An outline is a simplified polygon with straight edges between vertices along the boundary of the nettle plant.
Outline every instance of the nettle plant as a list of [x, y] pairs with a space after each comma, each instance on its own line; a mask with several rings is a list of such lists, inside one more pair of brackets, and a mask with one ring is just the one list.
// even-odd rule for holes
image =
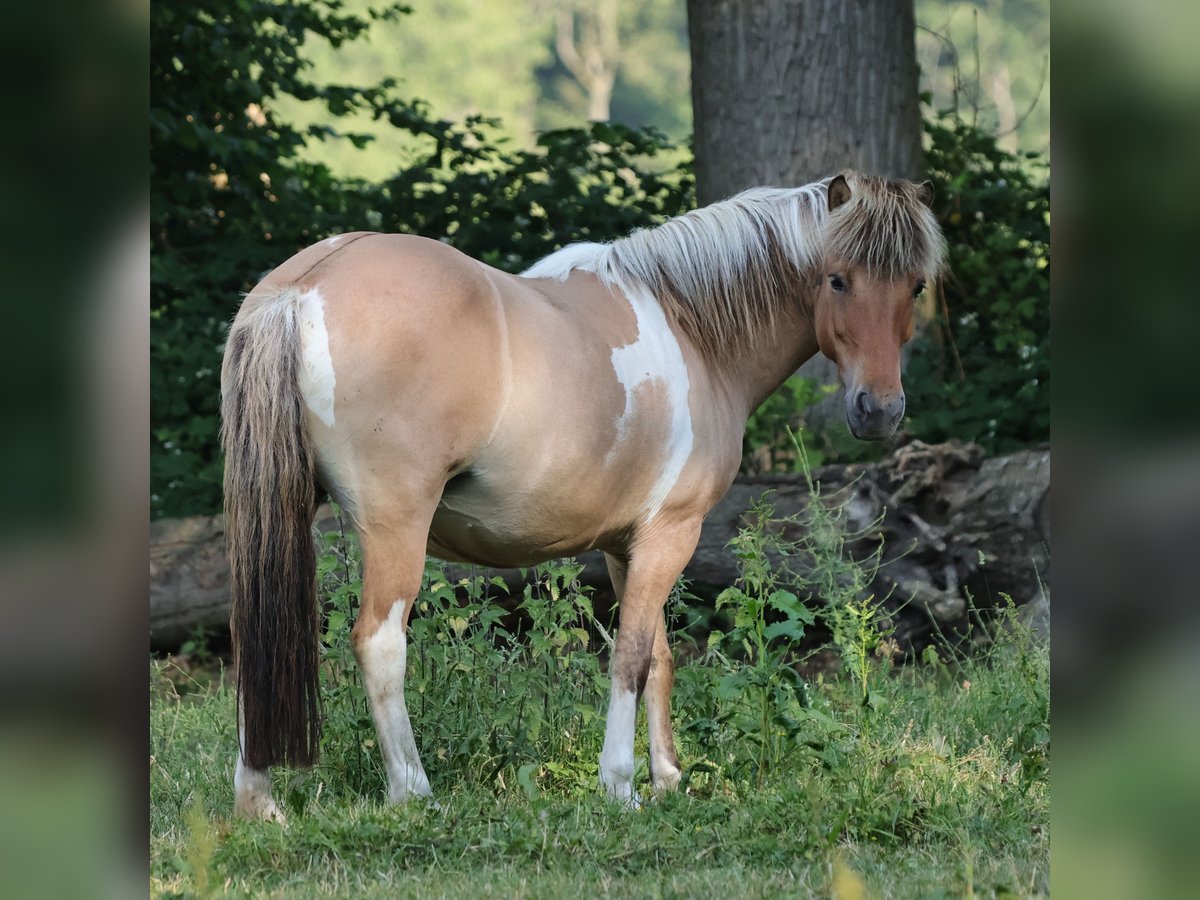
[[[718, 663], [722, 674], [715, 683], [715, 697], [727, 707], [721, 719], [743, 738], [757, 742], [756, 777], [758, 781], [786, 755], [787, 745], [803, 727], [797, 711], [807, 703], [804, 681], [794, 666], [793, 649], [804, 637], [806, 627], [815, 624], [814, 614], [795, 593], [781, 586], [781, 571], [773, 564], [769, 554], [794, 552], [795, 546], [783, 537], [774, 518], [774, 509], [765, 496], [759, 498], [746, 514], [748, 521], [729, 544], [742, 570], [737, 584], [722, 591], [716, 599], [716, 610], [729, 609], [733, 615], [733, 627], [727, 633], [716, 629], [708, 636], [707, 655]], [[740, 650], [745, 665], [734, 661]], [[768, 622], [770, 611], [778, 615]]]
[[[695, 710], [689, 728], [716, 754], [729, 738], [748, 742], [756, 748], [747, 773], [757, 783], [802, 745], [811, 745], [812, 734], [834, 727], [834, 723], [811, 703], [807, 687], [798, 667], [812, 652], [805, 638], [818, 620], [830, 634], [844, 672], [848, 673], [864, 707], [872, 704], [872, 686], [888, 633], [883, 601], [868, 592], [882, 554], [882, 544], [860, 561], [846, 547], [866, 533], [846, 533], [843, 502], [823, 499], [819, 484], [813, 480], [808, 452], [792, 431], [787, 432], [798, 467], [804, 474], [811, 499], [800, 514], [778, 517], [768, 491], [755, 501], [745, 515], [745, 523], [729, 544], [741, 570], [737, 582], [717, 595], [716, 609], [732, 616], [731, 628], [710, 631], [702, 666], [680, 670], [688, 701], [707, 692], [716, 700], [716, 712]], [[726, 753], [725, 764], [735, 761]]]

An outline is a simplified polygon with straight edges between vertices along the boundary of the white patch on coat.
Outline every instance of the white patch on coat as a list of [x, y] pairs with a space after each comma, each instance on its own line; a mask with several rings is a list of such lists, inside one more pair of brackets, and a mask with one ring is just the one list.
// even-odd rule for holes
[[664, 388], [668, 407], [669, 429], [661, 471], [649, 493], [644, 507], [647, 519], [651, 519], [659, 510], [677, 481], [691, 454], [694, 438], [688, 401], [690, 384], [687, 367], [680, 347], [659, 303], [644, 289], [634, 288], [627, 295], [637, 320], [638, 336], [637, 341], [612, 351], [611, 360], [617, 378], [625, 392], [625, 406], [616, 423], [618, 445], [626, 440], [635, 412], [636, 389], [644, 383], [658, 381]]
[[429, 796], [431, 792], [429, 782], [419, 757], [407, 709], [404, 690], [407, 644], [404, 622], [405, 599], [397, 599], [393, 604], [388, 616], [375, 632], [358, 646], [357, 655], [366, 690], [371, 706], [389, 783], [389, 799], [393, 802], [401, 802], [414, 795]]
[[324, 312], [324, 300], [319, 290], [315, 287], [296, 297], [296, 317], [300, 335], [301, 361], [299, 376], [299, 388], [308, 408], [327, 426], [332, 428], [335, 423], [335, 400], [336, 376], [330, 352], [329, 339]]
[[565, 246], [540, 260], [531, 267], [520, 274], [524, 278], [546, 278], [565, 281], [573, 270], [595, 271], [595, 263], [605, 250], [605, 244], [582, 242]]
[[639, 801], [633, 787], [635, 765], [634, 756], [634, 740], [636, 723], [637, 703], [636, 693], [622, 687], [614, 680], [609, 704], [604, 742], [600, 758], [600, 778], [610, 797], [637, 806]]
[[271, 794], [271, 781], [269, 772], [251, 769], [247, 767], [239, 751], [234, 778], [235, 800], [235, 811], [238, 815], [254, 820], [276, 821], [282, 823], [286, 820]]
[[677, 339], [668, 322], [661, 305], [640, 282], [615, 280], [608, 268], [613, 245], [594, 243], [577, 243], [561, 248], [522, 273], [523, 277], [565, 280], [573, 270], [597, 272], [603, 282], [617, 288], [626, 296], [636, 317], [638, 336], [634, 343], [612, 350], [611, 361], [618, 381], [625, 391], [625, 405], [616, 422], [617, 440], [609, 459], [628, 436], [635, 412], [637, 388], [647, 382], [659, 381], [665, 390], [670, 426], [661, 471], [647, 497], [643, 510], [647, 521], [655, 516], [674, 487], [690, 456], [694, 441], [688, 398], [690, 387], [688, 369]]

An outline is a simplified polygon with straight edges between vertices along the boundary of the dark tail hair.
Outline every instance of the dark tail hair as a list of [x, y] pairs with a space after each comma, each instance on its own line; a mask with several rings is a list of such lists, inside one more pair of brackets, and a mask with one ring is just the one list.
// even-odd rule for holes
[[304, 428], [304, 403], [299, 388], [299, 336], [294, 292], [287, 291], [243, 309], [230, 329], [222, 372], [222, 441], [225, 451], [224, 493], [226, 538], [231, 569], [231, 626], [241, 714], [243, 759], [251, 769], [266, 769], [275, 764], [311, 765], [318, 757], [321, 726], [318, 667], [319, 651], [315, 550], [311, 530], [316, 498], [315, 461]]

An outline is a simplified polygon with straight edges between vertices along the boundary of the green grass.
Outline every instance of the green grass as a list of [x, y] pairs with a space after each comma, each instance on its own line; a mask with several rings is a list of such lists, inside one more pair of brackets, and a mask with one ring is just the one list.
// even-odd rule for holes
[[[964, 897], [1044, 895], [1048, 884], [1048, 648], [1014, 622], [972, 656], [927, 652], [920, 662], [893, 667], [884, 623], [860, 612], [873, 607], [824, 584], [819, 602], [804, 580], [763, 565], [767, 516], [742, 535], [743, 577], [725, 600], [719, 635], [676, 620], [680, 663], [673, 703], [684, 780], [681, 792], [651, 799], [637, 812], [609, 802], [599, 792], [597, 771], [608, 685], [597, 651], [605, 641], [570, 562], [548, 567], [523, 603], [527, 628], [507, 631], [480, 578], [453, 586], [432, 566], [412, 627], [407, 692], [419, 746], [438, 802], [389, 807], [374, 731], [345, 641], [358, 585], [354, 547], [331, 546], [320, 566], [333, 610], [325, 645], [326, 732], [321, 763], [312, 770], [275, 772], [275, 791], [289, 818], [285, 826], [231, 818], [236, 698], [224, 679], [189, 676], [171, 659], [151, 662], [151, 892], [158, 896], [240, 895], [385, 897], [806, 896]], [[844, 665], [806, 681], [797, 674], [799, 637], [812, 618], [800, 605], [829, 620], [858, 623], [840, 647]], [[640, 791], [649, 793], [644, 734], [637, 741]], [[841, 542], [818, 540], [807, 552], [842, 558]]]
[[[154, 664], [152, 799], [152, 891], [160, 895], [199, 895], [204, 884], [237, 894], [376, 896], [566, 896], [570, 894], [700, 896], [727, 889], [745, 897], [826, 893], [838, 859], [879, 895], [900, 897], [1036, 895], [1047, 887], [1048, 791], [1038, 694], [1046, 689], [1046, 654], [1007, 644], [954, 670], [926, 665], [876, 677], [870, 706], [861, 705], [856, 685], [836, 677], [811, 684], [804, 727], [783, 762], [760, 778], [753, 777], [757, 746], [752, 741], [707, 740], [680, 716], [680, 754], [690, 773], [685, 792], [656, 799], [635, 813], [605, 801], [593, 785], [603, 726], [599, 717], [572, 733], [542, 737], [525, 751], [543, 759], [522, 785], [524, 758], [501, 765], [484, 752], [452, 760], [447, 748], [425, 739], [422, 750], [440, 806], [388, 807], [369, 728], [352, 736], [364, 746], [367, 772], [343, 771], [325, 762], [311, 772], [277, 772], [275, 785], [291, 816], [285, 827], [231, 819], [235, 708], [233, 692], [223, 685], [182, 695], [167, 679], [171, 662]], [[679, 674], [692, 706], [697, 685], [713, 683], [714, 676], [687, 665]]]

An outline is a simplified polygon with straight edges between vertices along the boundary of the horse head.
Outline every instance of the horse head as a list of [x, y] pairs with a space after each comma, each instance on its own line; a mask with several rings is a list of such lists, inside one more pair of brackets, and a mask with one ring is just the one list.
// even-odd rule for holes
[[915, 300], [940, 270], [944, 244], [931, 208], [932, 184], [889, 180], [848, 171], [833, 178], [828, 185], [829, 214], [825, 222], [824, 253], [813, 301], [813, 320], [820, 351], [836, 363], [846, 394], [846, 414], [850, 431], [861, 440], [882, 440], [894, 434], [906, 408], [901, 376], [902, 347], [913, 335]]

